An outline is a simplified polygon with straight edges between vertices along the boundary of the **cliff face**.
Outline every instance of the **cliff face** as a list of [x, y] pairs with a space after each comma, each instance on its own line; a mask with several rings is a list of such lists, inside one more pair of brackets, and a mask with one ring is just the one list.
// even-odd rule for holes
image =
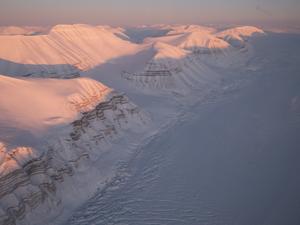
[[83, 165], [88, 169], [87, 162], [94, 161], [110, 148], [106, 147], [117, 137], [121, 135], [124, 130], [142, 125], [148, 121], [147, 117], [137, 106], [133, 104], [123, 95], [112, 92], [105, 101], [101, 102], [92, 109], [86, 112], [82, 113], [80, 117], [62, 130], [48, 138], [44, 145], [40, 147], [45, 149], [37, 149], [30, 147], [16, 147], [12, 149], [1, 142], [0, 151], [0, 224], [7, 225], [21, 223], [28, 212], [32, 213], [37, 208], [42, 205], [60, 205], [63, 201], [64, 196], [58, 191], [66, 179], [72, 179], [73, 175], [77, 173]]

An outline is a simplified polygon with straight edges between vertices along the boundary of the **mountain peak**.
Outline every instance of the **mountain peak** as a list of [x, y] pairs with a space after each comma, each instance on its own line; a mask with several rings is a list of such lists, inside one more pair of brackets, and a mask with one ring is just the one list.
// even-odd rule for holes
[[152, 44], [153, 48], [156, 53], [154, 57], [155, 59], [168, 58], [172, 58], [176, 59], [185, 57], [189, 53], [185, 50], [172, 45], [162, 42], [159, 41]]

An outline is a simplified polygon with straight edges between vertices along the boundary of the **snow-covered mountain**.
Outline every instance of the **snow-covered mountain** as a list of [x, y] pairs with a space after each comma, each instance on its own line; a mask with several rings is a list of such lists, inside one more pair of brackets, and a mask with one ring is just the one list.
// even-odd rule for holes
[[156, 38], [149, 38], [145, 40], [146, 43], [157, 42], [162, 42], [170, 44], [183, 49], [190, 50], [194, 52], [205, 53], [211, 53], [224, 50], [230, 47], [230, 44], [223, 40], [218, 38], [213, 35], [208, 33], [204, 33], [197, 31], [191, 31], [193, 32], [189, 32], [175, 35], [170, 35], [162, 37]]
[[197, 25], [172, 25], [174, 26], [170, 26], [170, 31], [167, 33], [170, 35], [175, 34], [190, 33], [195, 32], [199, 32], [203, 34], [209, 34], [215, 32], [216, 30], [215, 28], [203, 26]]
[[134, 82], [137, 86], [143, 88], [154, 89], [157, 91], [161, 91], [170, 90], [182, 94], [186, 94], [191, 90], [196, 88], [201, 89], [210, 82], [210, 85], [219, 83], [217, 79], [218, 75], [211, 70], [211, 69], [196, 58], [191, 51], [162, 42], [153, 42], [149, 50], [147, 50], [152, 52], [152, 56], [150, 60], [146, 62], [146, 66], [142, 69], [136, 72], [131, 73], [125, 72], [121, 76], [130, 82]]
[[[58, 25], [52, 28], [47, 34], [33, 35], [0, 35], [0, 73], [8, 75], [14, 75], [44, 77], [67, 78], [80, 76], [80, 71], [85, 71], [97, 66], [124, 56], [135, 54], [141, 50], [140, 46], [129, 42], [130, 38], [124, 28], [115, 28], [107, 26], [92, 26], [79, 24], [73, 25]], [[163, 42], [183, 49], [190, 50], [194, 53], [215, 53], [222, 52], [233, 47], [239, 47], [244, 46], [247, 39], [253, 35], [259, 33], [264, 33], [260, 29], [252, 27], [240, 27], [218, 32], [213, 28], [198, 26], [199, 25], [187, 26], [180, 25], [172, 26], [161, 26], [150, 28], [156, 32], [160, 31], [160, 37], [150, 38], [145, 38], [144, 43]], [[22, 28], [16, 28], [12, 29], [7, 27], [7, 30], [17, 31]], [[168, 31], [165, 36], [161, 31]], [[16, 32], [21, 34], [25, 32]]]
[[58, 25], [53, 27], [48, 34], [31, 36], [17, 35], [13, 36], [7, 35], [0, 36], [0, 72], [7, 74], [27, 76], [35, 76], [54, 77], [58, 78], [62, 76], [73, 77], [79, 75], [79, 71], [90, 69], [95, 66], [121, 56], [135, 52], [137, 46], [116, 36], [112, 30], [102, 27], [95, 27], [87, 25], [77, 24], [75, 25]]
[[[30, 220], [32, 224], [44, 224], [60, 214], [65, 215], [66, 206], [76, 207], [114, 176], [114, 166], [129, 155], [132, 139], [138, 144], [142, 135], [151, 137], [152, 133], [160, 131], [160, 127], [170, 120], [171, 115], [177, 115], [185, 102], [181, 102], [178, 108], [178, 98], [188, 98], [190, 93], [197, 91], [202, 94], [213, 91], [221, 85], [223, 78], [218, 68], [233, 68], [244, 64], [251, 54], [251, 43], [247, 42], [254, 35], [264, 31], [251, 27], [242, 27], [219, 31], [214, 28], [192, 25], [160, 25], [148, 27], [128, 28], [115, 28], [107, 26], [78, 25], [56, 25], [48, 33], [29, 35], [23, 30], [14, 29], [0, 36], [0, 72], [5, 75], [0, 76], [0, 224], [26, 224]], [[236, 44], [236, 40], [243, 43], [243, 47]], [[123, 150], [116, 153], [116, 145]], [[139, 103], [143, 108], [137, 106], [135, 102]]]
[[[89, 169], [93, 167], [92, 163], [109, 149], [109, 144], [126, 129], [133, 128], [140, 130], [148, 120], [147, 116], [123, 94], [118, 93], [98, 82], [87, 78], [81, 78], [64, 80], [48, 79], [22, 79], [0, 76], [0, 130], [1, 134], [0, 147], [0, 224], [15, 224], [17, 220], [29, 218], [32, 213], [37, 216], [33, 210], [42, 205], [44, 209], [50, 207], [62, 208], [65, 200], [62, 183], [66, 181], [72, 182], [73, 177], [79, 170], [81, 174], [88, 173]], [[36, 224], [40, 224], [46, 221], [41, 218]], [[72, 184], [72, 188], [76, 189], [76, 185]], [[90, 181], [90, 186], [96, 185]]]
[[219, 38], [221, 38], [231, 44], [232, 46], [237, 47], [245, 47], [245, 44], [248, 39], [256, 35], [262, 35], [266, 33], [262, 30], [258, 28], [250, 26], [244, 26], [242, 27], [238, 27], [227, 29], [217, 33], [216, 36]]
[[[145, 67], [134, 72], [124, 72], [122, 76], [126, 79], [135, 83], [143, 88], [168, 89], [182, 93], [186, 93], [190, 90], [195, 87], [200, 89], [207, 85], [207, 82], [217, 84], [219, 76], [210, 67], [231, 67], [240, 66], [246, 63], [252, 54], [251, 47], [247, 42], [252, 36], [265, 33], [261, 30], [254, 27], [239, 27], [226, 30], [219, 32], [212, 28], [197, 26], [175, 26], [173, 27], [167, 27], [172, 30], [165, 35], [160, 37], [150, 37], [143, 40], [150, 53], [151, 57], [146, 63]], [[235, 45], [235, 38], [238, 38], [240, 45]]]
[[22, 27], [18, 26], [1, 26], [0, 29], [0, 35], [35, 35], [43, 33], [47, 31], [47, 28], [40, 27], [34, 26], [26, 26]]

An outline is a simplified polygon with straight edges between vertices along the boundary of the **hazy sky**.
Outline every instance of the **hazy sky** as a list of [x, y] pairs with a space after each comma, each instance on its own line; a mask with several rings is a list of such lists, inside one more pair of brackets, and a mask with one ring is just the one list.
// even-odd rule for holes
[[0, 25], [51, 25], [63, 23], [84, 23], [97, 24], [128, 25], [162, 23], [218, 23], [222, 22], [227, 23], [255, 23], [266, 22], [294, 24], [300, 25], [300, 0], [0, 0]]

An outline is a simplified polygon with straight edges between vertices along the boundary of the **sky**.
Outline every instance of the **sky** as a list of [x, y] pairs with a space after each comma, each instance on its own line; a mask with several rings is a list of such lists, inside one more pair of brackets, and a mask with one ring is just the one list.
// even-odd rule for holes
[[0, 25], [48, 25], [78, 23], [120, 25], [135, 25], [165, 23], [234, 23], [274, 23], [300, 25], [300, 0], [0, 0]]

